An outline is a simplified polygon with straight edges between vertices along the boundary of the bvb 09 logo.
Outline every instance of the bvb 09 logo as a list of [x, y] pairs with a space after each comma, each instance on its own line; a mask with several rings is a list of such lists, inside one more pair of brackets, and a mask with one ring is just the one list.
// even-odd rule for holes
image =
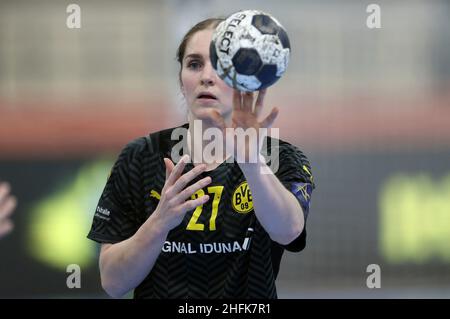
[[247, 182], [242, 182], [235, 190], [232, 196], [232, 205], [234, 210], [239, 213], [244, 214], [248, 213], [249, 212], [253, 209], [253, 205], [251, 193], [250, 189]]

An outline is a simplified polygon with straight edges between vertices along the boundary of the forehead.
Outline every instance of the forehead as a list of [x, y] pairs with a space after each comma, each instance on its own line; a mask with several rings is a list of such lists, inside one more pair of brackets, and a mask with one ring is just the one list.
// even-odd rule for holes
[[189, 55], [190, 54], [200, 54], [206, 56], [210, 55], [209, 54], [209, 47], [212, 37], [213, 29], [204, 29], [206, 30], [202, 30], [195, 33], [188, 42], [186, 47], [185, 56]]

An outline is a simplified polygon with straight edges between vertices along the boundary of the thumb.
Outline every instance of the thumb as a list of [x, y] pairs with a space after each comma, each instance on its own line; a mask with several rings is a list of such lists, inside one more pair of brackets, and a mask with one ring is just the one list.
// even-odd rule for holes
[[164, 158], [164, 161], [166, 169], [166, 181], [167, 181], [169, 177], [173, 170], [174, 166], [173, 162], [168, 158]]

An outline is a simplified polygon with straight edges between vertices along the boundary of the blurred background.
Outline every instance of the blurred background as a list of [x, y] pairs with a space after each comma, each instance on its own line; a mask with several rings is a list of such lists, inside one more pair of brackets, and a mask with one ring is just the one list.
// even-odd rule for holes
[[[97, 264], [98, 246], [86, 238], [98, 199], [112, 164], [121, 148], [131, 139], [185, 122], [185, 106], [178, 85], [178, 67], [174, 53], [184, 33], [199, 20], [212, 16], [225, 16], [241, 9], [259, 9], [273, 14], [287, 28], [292, 48], [289, 68], [281, 80], [269, 90], [266, 106], [279, 106], [280, 114], [274, 126], [280, 127], [280, 137], [301, 148], [310, 159], [317, 187], [313, 195], [309, 218], [307, 248], [299, 254], [285, 253], [277, 283], [280, 298], [450, 298], [450, 1], [311, 1], [287, 0], [276, 2], [267, 0], [249, 1], [137, 1], [75, 1], [81, 7], [81, 29], [69, 29], [66, 25], [68, 1], [0, 0], [0, 180], [8, 180], [19, 203], [14, 215], [15, 231], [0, 241], [0, 298], [103, 298]], [[381, 7], [381, 29], [368, 29], [366, 8], [373, 2]], [[77, 263], [81, 268], [81, 289], [68, 289], [66, 266]], [[381, 288], [369, 289], [366, 284], [369, 264], [378, 264], [381, 270]]]

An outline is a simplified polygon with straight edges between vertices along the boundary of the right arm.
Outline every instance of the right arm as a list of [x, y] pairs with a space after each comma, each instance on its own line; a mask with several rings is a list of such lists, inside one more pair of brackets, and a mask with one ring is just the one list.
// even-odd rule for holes
[[208, 194], [193, 200], [187, 200], [191, 195], [211, 182], [211, 178], [207, 177], [186, 188], [187, 184], [206, 169], [205, 165], [199, 165], [185, 174], [181, 176], [186, 163], [189, 157], [184, 156], [176, 166], [168, 159], [164, 159], [166, 167], [166, 181], [162, 191], [160, 201], [156, 209], [132, 237], [115, 244], [103, 244], [101, 248], [99, 263], [102, 286], [109, 295], [116, 298], [120, 297], [140, 284], [152, 269], [170, 230], [179, 225], [183, 219], [186, 212], [208, 201]]
[[156, 260], [160, 253], [168, 233], [168, 231], [158, 225], [158, 220], [154, 221], [153, 214], [138, 230], [135, 235], [124, 241], [114, 244], [102, 244], [100, 253], [99, 264], [102, 287], [111, 297], [119, 298], [138, 285], [143, 281], [153, 267]]

